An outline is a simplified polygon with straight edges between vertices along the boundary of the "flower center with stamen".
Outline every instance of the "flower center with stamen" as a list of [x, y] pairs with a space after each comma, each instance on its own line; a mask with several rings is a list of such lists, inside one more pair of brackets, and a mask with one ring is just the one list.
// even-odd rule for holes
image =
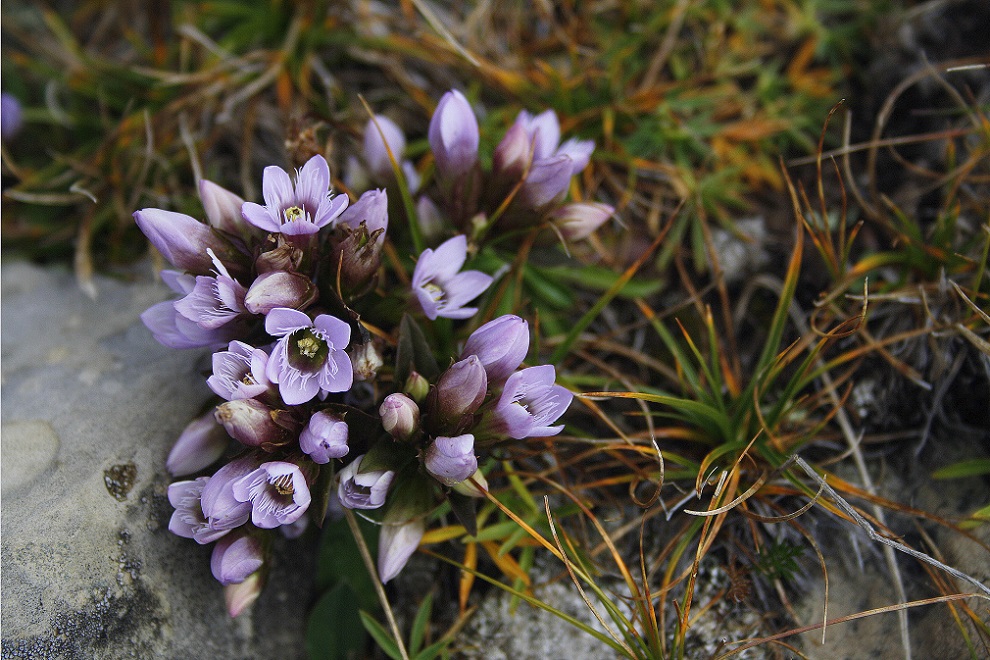
[[305, 210], [298, 206], [293, 206], [285, 209], [284, 214], [287, 222], [305, 219]]
[[423, 285], [422, 289], [427, 292], [434, 302], [439, 302], [444, 296], [444, 290], [439, 286], [430, 282]]
[[293, 334], [287, 345], [289, 362], [294, 368], [308, 373], [312, 373], [323, 366], [329, 357], [330, 347], [323, 337], [310, 329], [302, 329]]
[[309, 336], [298, 340], [297, 347], [302, 355], [308, 358], [313, 358], [317, 353], [322, 343], [313, 337]]
[[278, 477], [273, 481], [271, 483], [279, 494], [285, 496], [293, 495], [294, 493], [293, 479], [291, 474], [286, 474]]

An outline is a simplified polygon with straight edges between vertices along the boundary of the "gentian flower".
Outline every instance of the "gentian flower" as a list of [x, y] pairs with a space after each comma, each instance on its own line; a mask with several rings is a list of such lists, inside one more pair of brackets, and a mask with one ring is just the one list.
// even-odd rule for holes
[[235, 584], [242, 582], [262, 567], [264, 563], [264, 551], [262, 543], [256, 536], [242, 533], [234, 533], [226, 536], [218, 541], [214, 548], [211, 558], [211, 570], [215, 578], [223, 585]]
[[286, 429], [277, 423], [273, 415], [273, 410], [256, 399], [250, 398], [241, 398], [228, 401], [218, 406], [215, 411], [215, 418], [225, 429], [230, 436], [246, 446], [256, 447], [282, 444], [286, 439]]
[[232, 487], [234, 482], [257, 468], [259, 460], [251, 454], [230, 462], [223, 466], [208, 480], [203, 488], [201, 500], [202, 511], [211, 530], [226, 531], [241, 526], [251, 518], [251, 503], [237, 500], [234, 496]]
[[259, 528], [268, 529], [295, 522], [306, 512], [312, 499], [306, 479], [297, 464], [281, 461], [262, 463], [258, 468], [232, 483], [232, 494], [238, 502], [250, 503], [252, 523]]
[[247, 227], [241, 214], [241, 209], [244, 203], [243, 199], [234, 193], [211, 181], [202, 178], [199, 183], [199, 194], [209, 225], [224, 232], [237, 236], [241, 235]]
[[359, 289], [368, 283], [377, 272], [381, 264], [381, 257], [388, 221], [388, 204], [386, 190], [371, 190], [364, 193], [358, 201], [347, 209], [339, 218], [331, 242], [333, 250], [332, 272], [335, 277], [339, 269], [341, 285], [345, 290]]
[[383, 505], [388, 491], [396, 472], [391, 471], [372, 471], [364, 473], [359, 472], [364, 455], [357, 457], [339, 472], [338, 497], [342, 506], [352, 509], [375, 509]]
[[147, 207], [133, 214], [139, 228], [165, 259], [178, 269], [200, 275], [209, 274], [216, 258], [229, 265], [234, 265], [239, 275], [244, 269], [245, 256], [237, 251], [231, 242], [205, 224], [185, 214]]
[[437, 172], [440, 178], [449, 181], [467, 174], [477, 161], [479, 138], [479, 128], [477, 120], [469, 103], [462, 93], [456, 90], [451, 90], [443, 95], [431, 119], [428, 132], [429, 141], [436, 163]]
[[273, 350], [267, 366], [267, 375], [270, 381], [278, 384], [283, 401], [290, 406], [309, 402], [321, 391], [326, 393], [347, 391], [353, 383], [353, 372], [350, 360], [344, 350], [349, 342], [351, 330], [349, 325], [333, 316], [319, 315], [313, 321], [305, 313], [287, 308], [277, 308], [270, 311], [266, 318], [265, 328], [269, 335], [280, 337]]
[[309, 160], [297, 174], [294, 186], [286, 171], [276, 166], [265, 167], [262, 186], [265, 206], [250, 202], [245, 203], [242, 208], [242, 216], [251, 224], [266, 231], [291, 236], [304, 236], [314, 234], [332, 222], [347, 207], [348, 199], [346, 195], [331, 196], [329, 192], [330, 182], [329, 166], [322, 156], [316, 155]]
[[4, 140], [9, 140], [15, 137], [21, 129], [23, 125], [23, 116], [21, 104], [15, 96], [3, 92], [0, 96], [0, 136]]
[[494, 278], [479, 271], [469, 271], [459, 272], [467, 258], [467, 238], [463, 235], [458, 235], [441, 244], [435, 251], [429, 248], [424, 250], [415, 267], [412, 280], [412, 288], [425, 315], [432, 320], [439, 317], [455, 319], [463, 319], [468, 318], [477, 312], [477, 308], [464, 307], [464, 304], [480, 295], [492, 284]]
[[212, 250], [208, 248], [207, 251], [216, 269], [216, 276], [196, 276], [194, 288], [186, 296], [174, 303], [176, 311], [184, 317], [196, 323], [201, 327], [208, 330], [215, 330], [232, 321], [241, 315], [248, 313], [243, 303], [247, 289], [231, 277], [227, 269], [216, 257]]
[[401, 441], [410, 440], [419, 429], [420, 413], [418, 405], [406, 395], [401, 393], [394, 393], [385, 397], [379, 409], [379, 414], [383, 428], [396, 440]]
[[[206, 347], [217, 347], [227, 344], [237, 330], [233, 325], [212, 329], [205, 328], [182, 315], [174, 308], [177, 301], [169, 300], [153, 305], [141, 314], [142, 321], [158, 342], [171, 348], [184, 349]], [[196, 280], [194, 276], [163, 269], [161, 276], [164, 282], [174, 291], [183, 295], [189, 295], [195, 287]]]
[[563, 429], [563, 425], [551, 426], [566, 410], [574, 395], [565, 388], [555, 384], [555, 370], [551, 364], [524, 369], [510, 376], [506, 382], [499, 400], [493, 409], [490, 428], [496, 432], [503, 433], [515, 439], [521, 439], [529, 437], [545, 437], [555, 435]]
[[428, 405], [431, 421], [436, 427], [447, 431], [460, 428], [463, 418], [474, 414], [482, 404], [487, 392], [487, 376], [484, 368], [477, 355], [472, 355], [452, 365], [439, 377], [437, 384], [428, 397]]
[[594, 141], [570, 139], [560, 145], [561, 131], [559, 121], [556, 114], [553, 110], [547, 110], [540, 114], [535, 116], [524, 110], [518, 114], [515, 124], [524, 130], [532, 143], [534, 164], [546, 159], [564, 156], [570, 159], [571, 175], [576, 174], [587, 166], [594, 148]]
[[259, 275], [252, 284], [244, 296], [243, 301], [244, 307], [253, 314], [267, 314], [273, 309], [280, 307], [296, 309], [304, 309], [315, 302], [318, 297], [318, 290], [310, 278], [295, 272], [280, 270], [273, 270]]
[[321, 464], [329, 463], [330, 459], [344, 457], [348, 452], [348, 426], [344, 421], [324, 411], [320, 411], [312, 415], [307, 425], [300, 435], [299, 442], [301, 450], [305, 453], [315, 462]]
[[578, 202], [564, 205], [550, 214], [551, 222], [560, 230], [562, 236], [569, 241], [577, 241], [586, 238], [611, 217], [614, 212], [614, 208], [607, 204], [592, 202]]
[[378, 567], [379, 579], [385, 584], [400, 573], [419, 544], [425, 532], [425, 522], [421, 517], [405, 522], [390, 522], [387, 515], [380, 532], [378, 550]]
[[471, 433], [452, 437], [436, 437], [423, 453], [424, 465], [429, 473], [448, 487], [463, 481], [474, 474], [478, 468], [478, 463], [474, 451], [474, 437]]
[[175, 482], [168, 487], [168, 498], [170, 503], [175, 509], [169, 523], [169, 531], [181, 537], [194, 539], [198, 544], [207, 544], [227, 534], [230, 528], [217, 529], [211, 526], [207, 517], [204, 513], [201, 503], [201, 497], [205, 486], [210, 478], [206, 477], [201, 477], [195, 480]]
[[216, 421], [212, 412], [208, 412], [187, 425], [174, 445], [166, 461], [166, 469], [174, 476], [183, 476], [195, 473], [209, 466], [221, 457], [229, 444], [229, 438], [222, 427]]
[[388, 181], [395, 177], [388, 151], [390, 149], [394, 158], [397, 163], [402, 163], [406, 145], [406, 141], [403, 131], [390, 119], [382, 115], [375, 115], [373, 119], [369, 119], [365, 127], [364, 134], [363, 152], [365, 161], [373, 177], [380, 181]]
[[257, 397], [267, 391], [271, 384], [265, 374], [268, 358], [264, 350], [255, 348], [243, 342], [234, 340], [228, 346], [228, 350], [214, 353], [212, 357], [213, 374], [207, 379], [207, 384], [214, 393], [228, 401]]
[[500, 383], [510, 376], [522, 363], [529, 349], [529, 334], [527, 321], [515, 315], [504, 315], [482, 325], [470, 335], [461, 353], [462, 358], [474, 355], [478, 357], [486, 372], [489, 383]]

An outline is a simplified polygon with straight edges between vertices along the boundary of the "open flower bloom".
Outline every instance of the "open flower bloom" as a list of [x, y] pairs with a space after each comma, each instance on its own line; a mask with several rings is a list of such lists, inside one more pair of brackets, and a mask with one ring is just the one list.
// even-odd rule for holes
[[486, 371], [489, 383], [500, 383], [510, 376], [522, 363], [529, 349], [529, 333], [527, 321], [515, 315], [503, 315], [481, 326], [470, 335], [461, 353], [461, 357], [477, 356]]
[[493, 281], [492, 277], [479, 271], [469, 271], [459, 272], [467, 258], [467, 238], [463, 235], [458, 235], [441, 244], [435, 251], [428, 248], [423, 251], [415, 267], [412, 280], [412, 288], [425, 315], [432, 320], [439, 317], [455, 319], [463, 319], [468, 318], [477, 312], [477, 308], [463, 306], [485, 291]]
[[[179, 313], [176, 308], [177, 301], [169, 300], [153, 305], [141, 314], [142, 321], [158, 342], [171, 348], [184, 349], [206, 347], [219, 347], [228, 343], [232, 338], [236, 330], [235, 326], [230, 325], [213, 329], [207, 329]], [[195, 288], [196, 280], [194, 276], [164, 269], [161, 273], [163, 281], [175, 292], [184, 295], [190, 294]]]
[[218, 529], [210, 526], [209, 521], [202, 508], [201, 497], [209, 478], [204, 476], [195, 480], [175, 482], [168, 487], [168, 498], [170, 503], [175, 509], [168, 526], [171, 532], [181, 537], [194, 539], [197, 543], [206, 544], [216, 540], [228, 533], [230, 528]]
[[263, 545], [257, 537], [242, 533], [233, 533], [219, 540], [214, 548], [211, 558], [211, 569], [214, 576], [222, 585], [234, 584], [242, 582], [262, 567], [264, 563], [264, 556]]
[[227, 351], [220, 351], [213, 354], [212, 359], [213, 373], [207, 380], [207, 384], [215, 393], [228, 401], [257, 397], [269, 389], [270, 383], [265, 373], [269, 356], [261, 349], [256, 348], [237, 340], [230, 342]]
[[266, 373], [269, 380], [278, 384], [282, 400], [289, 405], [296, 405], [310, 401], [321, 391], [326, 393], [347, 391], [353, 383], [353, 368], [345, 349], [349, 343], [351, 330], [348, 324], [330, 315], [319, 315], [313, 321], [304, 313], [290, 308], [277, 308], [270, 311], [266, 318], [265, 328], [270, 335], [280, 337], [273, 350], [267, 365]]
[[570, 158], [570, 175], [576, 174], [587, 166], [594, 148], [594, 141], [570, 139], [560, 145], [561, 131], [557, 114], [552, 110], [547, 110], [535, 116], [524, 110], [518, 114], [515, 124], [524, 130], [532, 143], [533, 161], [534, 165], [542, 160], [563, 156]]
[[197, 276], [192, 290], [184, 297], [174, 303], [176, 311], [184, 317], [196, 323], [204, 329], [214, 330], [228, 323], [248, 311], [244, 306], [244, 299], [247, 289], [231, 277], [226, 268], [215, 255], [212, 250], [207, 250], [216, 269], [216, 276]]
[[234, 496], [232, 487], [234, 482], [257, 468], [259, 461], [254, 457], [249, 455], [230, 462], [219, 469], [206, 483], [202, 490], [201, 504], [203, 513], [211, 530], [226, 531], [242, 525], [248, 521], [251, 515], [251, 503], [237, 500]]
[[300, 449], [318, 464], [326, 464], [333, 458], [341, 458], [349, 452], [348, 439], [348, 426], [344, 421], [324, 411], [320, 411], [314, 414], [300, 435], [299, 441]]
[[306, 479], [299, 467], [293, 463], [281, 461], [262, 463], [258, 468], [232, 483], [232, 491], [234, 498], [240, 502], [250, 503], [252, 523], [259, 528], [268, 529], [295, 522], [305, 513], [311, 503], [311, 496]]
[[474, 451], [474, 436], [470, 434], [464, 434], [453, 437], [438, 437], [428, 446], [423, 455], [424, 465], [429, 473], [448, 487], [463, 481], [475, 473], [479, 467]]
[[262, 187], [265, 206], [250, 202], [244, 204], [241, 211], [245, 220], [263, 230], [288, 236], [302, 236], [314, 234], [331, 223], [347, 207], [348, 199], [346, 195], [331, 196], [329, 192], [330, 182], [329, 166], [323, 156], [315, 155], [297, 173], [295, 186], [287, 173], [278, 166], [265, 167]]
[[543, 437], [555, 435], [563, 429], [563, 425], [550, 426], [566, 411], [574, 395], [565, 388], [555, 384], [555, 370], [551, 364], [524, 369], [510, 376], [506, 382], [501, 396], [492, 413], [493, 420], [492, 429], [516, 439], [523, 439], [529, 437]]
[[363, 473], [359, 472], [364, 455], [357, 457], [339, 472], [338, 497], [342, 506], [352, 509], [374, 509], [380, 507], [384, 502], [389, 488], [395, 475], [394, 471], [371, 471]]

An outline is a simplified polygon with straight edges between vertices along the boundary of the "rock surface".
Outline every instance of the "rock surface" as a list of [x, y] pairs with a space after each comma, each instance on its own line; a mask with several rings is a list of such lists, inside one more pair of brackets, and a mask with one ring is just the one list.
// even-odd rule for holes
[[81, 294], [70, 272], [41, 268], [8, 259], [2, 268], [2, 658], [304, 658], [303, 635], [311, 594], [313, 552], [304, 539], [277, 545], [269, 585], [252, 610], [233, 621], [226, 615], [221, 587], [209, 574], [210, 549], [173, 535], [166, 530], [171, 511], [166, 496], [165, 456], [183, 427], [211, 397], [200, 372], [208, 366], [204, 356], [159, 346], [137, 318], [142, 311], [171, 293], [153, 280], [147, 267], [135, 283], [97, 277], [98, 298], [94, 301]]

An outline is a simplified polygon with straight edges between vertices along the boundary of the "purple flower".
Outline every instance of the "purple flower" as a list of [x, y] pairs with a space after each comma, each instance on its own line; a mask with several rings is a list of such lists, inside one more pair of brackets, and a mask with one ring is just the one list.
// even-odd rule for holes
[[318, 292], [316, 286], [310, 278], [298, 273], [281, 270], [275, 270], [260, 274], [255, 280], [247, 291], [243, 298], [244, 307], [253, 314], [268, 314], [273, 308], [284, 307], [295, 309], [304, 309], [316, 301], [318, 297]]
[[573, 397], [572, 393], [565, 388], [555, 384], [555, 370], [551, 364], [524, 369], [510, 376], [506, 382], [501, 396], [493, 411], [492, 430], [506, 434], [515, 439], [521, 439], [529, 437], [545, 437], [555, 435], [563, 429], [563, 425], [549, 426], [565, 412]]
[[261, 464], [258, 468], [232, 483], [232, 491], [235, 499], [241, 502], [250, 503], [252, 523], [259, 528], [268, 529], [295, 522], [305, 513], [309, 506], [311, 497], [306, 479], [299, 467], [291, 462], [274, 461]]
[[297, 174], [294, 187], [287, 172], [276, 166], [266, 167], [263, 174], [263, 194], [265, 206], [250, 202], [245, 203], [242, 208], [242, 215], [249, 223], [266, 231], [291, 236], [302, 236], [314, 234], [332, 222], [347, 207], [348, 199], [346, 195], [331, 196], [329, 192], [330, 182], [329, 166], [323, 156], [317, 155], [309, 160]]
[[401, 163], [406, 148], [406, 140], [402, 130], [390, 119], [381, 115], [375, 115], [374, 119], [370, 119], [364, 129], [364, 158], [372, 175], [378, 180], [387, 181], [395, 177], [388, 151], [389, 148], [396, 163]]
[[438, 437], [428, 446], [423, 455], [424, 465], [429, 473], [448, 487], [463, 481], [474, 474], [478, 468], [477, 458], [474, 453], [474, 436], [470, 434], [464, 434], [453, 437]]
[[571, 159], [567, 156], [562, 155], [536, 161], [533, 163], [519, 192], [518, 201], [525, 207], [540, 210], [560, 202], [566, 194], [571, 178]]
[[384, 502], [389, 488], [395, 475], [394, 471], [371, 471], [364, 473], [358, 472], [365, 455], [357, 457], [339, 472], [338, 498], [344, 507], [352, 509], [374, 509], [380, 507]]
[[429, 248], [423, 251], [415, 267], [412, 280], [412, 288], [425, 315], [432, 320], [439, 317], [455, 319], [463, 319], [468, 318], [477, 312], [477, 308], [464, 307], [464, 304], [474, 299], [486, 290], [493, 283], [493, 278], [479, 271], [469, 271], [459, 272], [467, 258], [467, 238], [463, 235], [458, 235], [441, 244], [435, 251]]
[[143, 313], [140, 318], [158, 342], [168, 347], [178, 349], [186, 349], [206, 347], [219, 347], [229, 342], [234, 332], [233, 325], [213, 330], [206, 329], [176, 312], [174, 300], [155, 304]]
[[387, 517], [381, 528], [378, 549], [378, 567], [379, 577], [382, 583], [386, 583], [400, 573], [419, 544], [425, 532], [426, 527], [422, 517], [402, 523], [390, 522]]
[[174, 303], [176, 311], [181, 315], [207, 330], [215, 330], [232, 321], [242, 314], [247, 313], [244, 303], [246, 288], [231, 277], [224, 265], [217, 259], [212, 250], [206, 249], [216, 268], [216, 276], [197, 276], [192, 290], [184, 297]]
[[522, 363], [529, 349], [529, 334], [527, 321], [515, 315], [503, 315], [481, 326], [470, 335], [461, 354], [462, 358], [472, 355], [477, 356], [486, 371], [489, 383], [500, 383], [510, 376]]
[[248, 521], [251, 515], [251, 504], [235, 499], [233, 492], [233, 483], [245, 475], [256, 469], [259, 463], [258, 459], [250, 455], [230, 462], [219, 469], [208, 481], [202, 491], [202, 511], [211, 530], [225, 531], [238, 527]]
[[551, 214], [551, 219], [554, 225], [558, 228], [565, 239], [569, 241], [577, 241], [586, 238], [611, 217], [614, 212], [614, 208], [606, 204], [590, 202], [579, 202], [562, 206]]
[[230, 528], [216, 528], [212, 527], [202, 508], [201, 499], [204, 488], [210, 478], [206, 477], [201, 477], [195, 480], [175, 482], [168, 487], [168, 498], [170, 503], [175, 509], [169, 523], [169, 531], [181, 537], [194, 539], [198, 544], [207, 544], [227, 534]]
[[243, 199], [234, 193], [211, 181], [202, 178], [199, 183], [199, 194], [209, 224], [216, 229], [235, 235], [239, 235], [245, 227], [244, 221], [241, 214], [241, 208], [244, 203]]
[[443, 95], [431, 119], [428, 132], [429, 141], [434, 157], [439, 178], [450, 180], [467, 174], [477, 161], [479, 138], [479, 128], [477, 120], [469, 103], [462, 93], [456, 90], [451, 90]]
[[250, 398], [241, 398], [229, 401], [218, 406], [215, 412], [215, 418], [225, 429], [230, 436], [246, 446], [257, 447], [265, 445], [279, 445], [286, 439], [286, 429], [277, 423], [270, 408], [256, 399]]
[[244, 257], [235, 249], [231, 243], [208, 226], [187, 215], [153, 208], [146, 208], [133, 213], [138, 226], [148, 239], [167, 261], [179, 269], [197, 274], [206, 274], [210, 272], [217, 255], [225, 264], [237, 264], [239, 268]]
[[366, 285], [377, 272], [381, 263], [381, 255], [388, 223], [388, 206], [387, 195], [384, 190], [371, 190], [366, 192], [340, 216], [332, 241], [333, 253], [333, 274], [340, 273], [341, 285], [344, 289], [357, 289]]
[[443, 429], [448, 430], [460, 428], [463, 417], [474, 414], [482, 404], [487, 392], [487, 376], [484, 368], [477, 355], [472, 355], [452, 365], [440, 376], [436, 386], [428, 398], [428, 407], [432, 423]]
[[22, 109], [19, 100], [11, 94], [3, 93], [0, 96], [0, 136], [4, 140], [9, 140], [15, 137], [22, 127], [23, 123]]
[[321, 315], [312, 320], [303, 312], [286, 308], [277, 308], [270, 311], [266, 318], [265, 328], [269, 335], [281, 337], [275, 345], [267, 366], [267, 375], [270, 381], [278, 384], [283, 401], [290, 406], [309, 402], [321, 391], [326, 393], [347, 391], [352, 386], [353, 374], [351, 362], [344, 350], [349, 342], [351, 330], [349, 325], [333, 316]]
[[255, 535], [242, 534], [231, 534], [219, 540], [214, 548], [211, 559], [211, 569], [214, 576], [222, 585], [241, 583], [264, 565], [264, 551], [262, 543]]
[[174, 476], [183, 476], [195, 473], [209, 466], [221, 457], [229, 443], [229, 438], [221, 426], [217, 424], [213, 412], [208, 412], [187, 425], [174, 445], [166, 461], [166, 469]]
[[386, 397], [379, 408], [379, 413], [383, 428], [396, 440], [401, 441], [410, 440], [419, 429], [420, 413], [418, 405], [405, 394], [395, 393]]
[[307, 425], [300, 435], [299, 442], [301, 450], [308, 455], [315, 463], [326, 464], [333, 458], [340, 458], [348, 454], [348, 426], [343, 420], [323, 411], [313, 414]]
[[594, 148], [594, 142], [589, 140], [581, 140], [571, 139], [560, 145], [561, 130], [556, 113], [552, 109], [535, 116], [524, 110], [518, 114], [515, 124], [523, 129], [532, 142], [534, 165], [540, 161], [557, 157], [565, 156], [570, 159], [571, 175], [576, 174], [586, 167]]
[[207, 383], [214, 393], [229, 401], [256, 397], [266, 392], [271, 385], [265, 374], [269, 355], [263, 350], [255, 348], [241, 341], [231, 341], [227, 351], [221, 351], [213, 354], [212, 359], [213, 374], [207, 379]]

